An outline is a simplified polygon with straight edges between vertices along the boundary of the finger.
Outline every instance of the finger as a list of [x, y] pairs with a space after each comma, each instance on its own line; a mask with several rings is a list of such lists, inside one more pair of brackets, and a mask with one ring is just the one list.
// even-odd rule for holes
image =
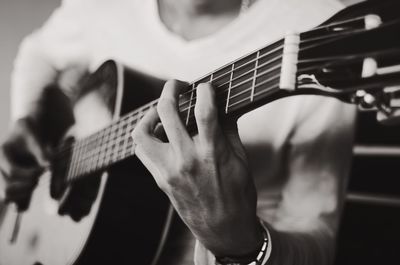
[[14, 201], [23, 198], [29, 197], [32, 192], [32, 187], [35, 185], [32, 183], [18, 182], [20, 183], [15, 183], [8, 185], [5, 191], [6, 199], [7, 200]]
[[13, 145], [9, 144], [5, 144], [1, 147], [0, 154], [0, 168], [1, 172], [7, 179], [14, 178], [21, 178], [30, 177], [31, 175], [36, 176], [40, 175], [44, 168], [39, 165], [36, 158], [34, 154], [31, 153], [25, 142], [23, 142]]
[[205, 83], [201, 83], [197, 88], [197, 98], [194, 112], [197, 125], [198, 128], [199, 140], [202, 145], [208, 147], [213, 147], [217, 138], [221, 131], [218, 122], [218, 114], [215, 99], [215, 93], [213, 88], [211, 84]]
[[47, 166], [48, 162], [44, 153], [44, 151], [33, 132], [32, 125], [27, 119], [22, 122], [22, 121], [15, 125], [15, 129], [8, 140], [4, 145], [4, 150], [6, 155], [14, 158], [14, 162], [18, 164], [19, 161], [23, 167], [25, 164], [27, 167], [40, 166]]
[[182, 153], [183, 150], [190, 148], [191, 138], [188, 133], [185, 127], [179, 114], [178, 106], [179, 100], [179, 95], [183, 88], [188, 86], [185, 83], [174, 80], [166, 82], [160, 98], [158, 104], [157, 109], [161, 122], [163, 126], [169, 142], [170, 142], [173, 149], [178, 153]]
[[25, 182], [21, 182], [23, 183], [12, 183], [14, 184], [8, 186], [5, 192], [5, 202], [7, 203], [14, 202], [17, 206], [19, 211], [24, 211], [29, 207], [30, 201], [32, 194], [33, 188], [36, 184], [29, 184]]
[[135, 131], [142, 131], [147, 135], [153, 135], [153, 133], [157, 125], [160, 121], [160, 119], [157, 112], [155, 108], [150, 108], [144, 115], [135, 128], [133, 132], [133, 136]]
[[75, 183], [66, 193], [65, 198], [61, 201], [59, 210], [59, 214], [62, 215], [69, 214], [73, 220], [78, 221], [82, 219], [85, 216], [89, 214], [93, 204], [97, 197], [100, 185], [101, 179], [99, 175], [95, 174], [96, 175], [89, 176]]
[[226, 120], [222, 125], [222, 131], [230, 146], [235, 152], [243, 161], [247, 161], [245, 148], [244, 147], [239, 134], [237, 122], [236, 120]]
[[147, 161], [151, 161], [150, 165], [151, 164], [155, 164], [162, 163], [166, 156], [162, 154], [166, 152], [168, 144], [164, 143], [154, 135], [155, 129], [160, 120], [157, 111], [152, 107], [145, 115], [135, 128], [131, 135], [134, 142], [136, 146], [135, 149], [135, 153], [142, 162]]
[[34, 135], [29, 135], [29, 137], [27, 137], [27, 146], [30, 153], [35, 159], [35, 160], [40, 167], [45, 167], [49, 166], [49, 161], [45, 154], [43, 149], [37, 141], [33, 136]]
[[170, 144], [163, 142], [153, 135], [153, 131], [155, 126], [157, 126], [159, 119], [158, 113], [155, 109], [151, 109], [143, 118], [132, 133], [133, 142], [136, 144], [135, 150], [135, 154], [140, 160], [148, 170], [154, 178], [159, 187], [163, 187], [163, 181], [161, 172], [163, 167], [170, 164], [167, 160], [171, 157], [170, 152]]
[[6, 180], [11, 182], [16, 181], [33, 182], [37, 182], [38, 178], [42, 174], [43, 170], [42, 168], [23, 168], [16, 166], [12, 166], [8, 168], [8, 172], [2, 169], [1, 170], [2, 175], [3, 175]]
[[228, 120], [230, 119], [226, 120], [221, 124], [221, 128], [224, 135], [225, 135], [229, 142], [235, 143], [238, 141], [242, 142], [241, 141], [239, 135], [238, 127], [237, 122], [236, 120]]

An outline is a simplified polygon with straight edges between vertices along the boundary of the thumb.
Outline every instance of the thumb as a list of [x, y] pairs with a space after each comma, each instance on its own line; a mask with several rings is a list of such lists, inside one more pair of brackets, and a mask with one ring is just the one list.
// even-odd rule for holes
[[247, 161], [247, 157], [245, 149], [240, 138], [237, 124], [237, 120], [227, 120], [221, 125], [223, 133], [232, 149], [235, 153], [235, 154], [239, 156], [242, 160]]

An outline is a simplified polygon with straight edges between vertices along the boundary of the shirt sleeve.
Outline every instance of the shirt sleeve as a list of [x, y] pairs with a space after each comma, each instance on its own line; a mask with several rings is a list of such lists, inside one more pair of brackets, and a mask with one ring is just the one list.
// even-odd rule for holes
[[303, 101], [293, 133], [289, 141], [289, 146], [287, 167], [288, 171], [288, 179], [282, 190], [282, 198], [273, 221], [269, 224], [277, 233], [281, 240], [292, 240], [293, 245], [286, 242], [280, 245], [290, 246], [290, 249], [282, 250], [282, 262], [276, 264], [289, 264], [287, 257], [291, 255], [301, 265], [303, 260], [307, 264], [331, 264], [334, 253], [335, 239], [343, 203], [351, 161], [356, 111], [354, 106], [342, 103], [335, 99], [312, 96], [306, 96]]
[[56, 80], [58, 74], [61, 70], [74, 65], [87, 65], [89, 57], [88, 46], [87, 26], [84, 20], [84, 13], [87, 9], [88, 1], [68, 0], [64, 0], [61, 5], [52, 14], [45, 24], [40, 28], [25, 38], [20, 45], [19, 51], [15, 60], [13, 72], [11, 78], [11, 119], [16, 120], [25, 116], [30, 112], [39, 98], [44, 87]]
[[289, 146], [287, 167], [289, 177], [282, 191], [282, 199], [276, 215], [275, 228], [285, 230], [308, 231], [316, 228], [316, 221], [333, 233], [335, 230], [341, 203], [343, 197], [348, 175], [352, 153], [355, 115], [356, 111], [354, 106], [340, 102], [335, 99], [316, 96], [305, 96], [292, 135], [289, 139]]

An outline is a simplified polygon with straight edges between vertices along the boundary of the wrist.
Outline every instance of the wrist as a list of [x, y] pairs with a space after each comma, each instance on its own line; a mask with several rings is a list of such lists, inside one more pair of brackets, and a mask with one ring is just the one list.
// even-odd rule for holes
[[269, 232], [265, 226], [261, 222], [259, 226], [260, 236], [260, 240], [256, 248], [253, 248], [251, 251], [244, 254], [236, 254], [220, 256], [219, 255], [215, 255], [216, 260], [215, 265], [245, 265], [249, 264], [254, 265], [264, 265], [268, 259], [271, 251], [270, 236]]
[[256, 215], [255, 216], [254, 220], [245, 222], [239, 218], [230, 218], [228, 222], [222, 222], [215, 231], [219, 231], [218, 235], [214, 235], [214, 240], [201, 240], [204, 244], [214, 255], [219, 257], [226, 256], [244, 256], [259, 248], [263, 241], [263, 230]]

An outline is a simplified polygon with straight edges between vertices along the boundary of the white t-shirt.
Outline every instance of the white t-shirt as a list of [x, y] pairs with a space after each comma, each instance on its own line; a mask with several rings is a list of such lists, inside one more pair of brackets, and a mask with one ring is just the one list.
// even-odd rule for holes
[[[64, 0], [60, 8], [56, 10], [46, 24], [24, 41], [16, 61], [13, 77], [12, 96], [12, 114], [14, 119], [25, 115], [29, 103], [37, 96], [39, 89], [56, 77], [56, 72], [74, 65], [87, 65], [93, 70], [106, 59], [112, 58], [140, 71], [163, 79], [173, 78], [188, 81], [192, 81], [235, 59], [281, 38], [288, 31], [303, 31], [318, 25], [343, 7], [334, 0], [259, 0], [245, 13], [214, 34], [196, 40], [188, 41], [169, 31], [159, 18], [157, 0]], [[300, 96], [277, 101], [246, 114], [239, 121], [239, 132], [246, 149], [258, 192], [258, 215], [277, 230], [313, 233], [325, 233], [330, 236], [335, 233], [340, 207], [340, 198], [349, 166], [354, 114], [354, 109], [335, 100], [311, 96]], [[212, 256], [198, 243], [195, 256], [198, 264], [212, 263]]]

